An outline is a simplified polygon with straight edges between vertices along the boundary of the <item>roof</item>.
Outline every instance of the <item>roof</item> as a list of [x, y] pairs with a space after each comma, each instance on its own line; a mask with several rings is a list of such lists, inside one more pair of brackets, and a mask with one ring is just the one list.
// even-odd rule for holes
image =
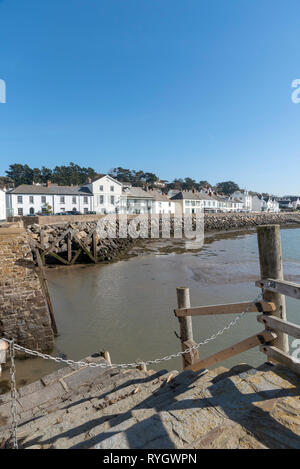
[[198, 192], [186, 191], [182, 191], [171, 197], [170, 201], [171, 200], [214, 200], [209, 195], [200, 193]]
[[167, 195], [160, 192], [156, 190], [149, 191], [151, 192], [149, 193], [154, 197], [156, 201], [162, 201], [169, 202], [170, 200], [170, 199]]
[[128, 199], [129, 198], [138, 199], [138, 198], [143, 199], [149, 199], [154, 200], [154, 196], [150, 194], [152, 193], [144, 190], [140, 187], [131, 187], [123, 191], [123, 195], [126, 195]]
[[88, 195], [92, 196], [92, 194], [87, 187], [73, 186], [61, 186], [54, 184], [49, 185], [51, 186], [35, 185], [24, 185], [26, 184], [18, 186], [18, 187], [7, 192], [12, 194], [33, 195], [37, 194], [46, 195]]

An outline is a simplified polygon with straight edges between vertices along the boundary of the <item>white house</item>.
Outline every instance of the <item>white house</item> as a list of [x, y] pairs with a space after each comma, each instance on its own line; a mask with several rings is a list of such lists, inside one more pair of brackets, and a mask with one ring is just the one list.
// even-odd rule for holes
[[59, 214], [71, 211], [77, 211], [83, 214], [93, 210], [93, 198], [91, 193], [86, 187], [68, 186], [60, 186], [49, 183], [45, 186], [41, 185], [21, 185], [14, 189], [7, 191], [7, 198], [6, 203], [8, 216], [23, 216], [47, 213]]
[[149, 214], [154, 213], [153, 210], [155, 199], [154, 195], [151, 194], [151, 191], [146, 191], [139, 187], [132, 187], [134, 186], [124, 184], [123, 193], [123, 203], [125, 206], [125, 213], [130, 214]]
[[166, 194], [164, 194], [157, 190], [153, 190], [148, 193], [154, 197], [152, 214], [175, 214], [175, 202], [171, 200], [170, 199]]
[[217, 211], [217, 201], [208, 195], [204, 193], [200, 193], [195, 191], [180, 191], [170, 199], [175, 202], [175, 215], [180, 216], [183, 214], [194, 214], [199, 213], [203, 211]]
[[278, 213], [280, 210], [279, 206], [279, 202], [277, 200], [270, 197], [262, 199], [263, 205], [263, 211], [269, 212], [273, 212]]
[[251, 195], [248, 191], [244, 190], [238, 190], [233, 193], [231, 197], [233, 199], [238, 199], [242, 201], [243, 203], [243, 211], [250, 212], [252, 211], [252, 199], [253, 199]]
[[87, 188], [93, 195], [93, 210], [98, 214], [110, 214], [123, 213], [126, 207], [124, 198], [122, 192], [122, 183], [108, 175], [105, 175], [93, 181], [89, 180], [83, 187]]
[[6, 218], [6, 192], [0, 188], [0, 220], [5, 220]]
[[228, 202], [229, 208], [231, 212], [242, 212], [243, 210], [244, 205], [243, 201], [235, 198], [229, 198]]
[[252, 211], [255, 212], [261, 212], [263, 209], [263, 202], [262, 198], [256, 195], [255, 194], [252, 198]]

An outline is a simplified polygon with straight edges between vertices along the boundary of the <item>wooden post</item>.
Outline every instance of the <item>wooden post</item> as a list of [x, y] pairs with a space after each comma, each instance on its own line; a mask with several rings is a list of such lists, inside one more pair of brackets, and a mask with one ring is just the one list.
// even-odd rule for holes
[[38, 249], [34, 250], [38, 266], [39, 271], [39, 275], [42, 289], [44, 293], [47, 303], [50, 317], [52, 329], [55, 336], [57, 336], [58, 332], [55, 317], [51, 300], [48, 285], [47, 279], [45, 274], [41, 258]]
[[[40, 243], [43, 249], [44, 249], [44, 231], [42, 227], [40, 229]], [[41, 260], [42, 260], [42, 263], [45, 267], [46, 263], [46, 260], [44, 256]]]
[[92, 248], [93, 252], [94, 262], [97, 263], [97, 234], [95, 229], [92, 235]]
[[72, 234], [69, 232], [67, 235], [67, 249], [68, 263], [70, 264], [72, 260]]
[[[179, 317], [180, 331], [181, 347], [183, 351], [190, 347], [190, 346], [194, 344], [193, 338], [192, 321], [192, 316]], [[177, 298], [178, 308], [190, 308], [190, 295], [189, 288], [185, 287], [178, 287], [177, 290]], [[195, 350], [191, 352], [183, 355], [182, 354], [183, 368], [184, 369], [195, 363], [199, 360], [198, 351]]]
[[[261, 278], [266, 279], [283, 280], [283, 272], [282, 253], [280, 231], [280, 225], [266, 225], [266, 226], [257, 227], [259, 254], [260, 262]], [[265, 290], [264, 295], [264, 299], [275, 304], [276, 306], [276, 311], [270, 314], [286, 321], [286, 303], [285, 296], [277, 293]], [[272, 344], [273, 345], [285, 353], [289, 353], [288, 336], [282, 332], [278, 332], [277, 337]]]

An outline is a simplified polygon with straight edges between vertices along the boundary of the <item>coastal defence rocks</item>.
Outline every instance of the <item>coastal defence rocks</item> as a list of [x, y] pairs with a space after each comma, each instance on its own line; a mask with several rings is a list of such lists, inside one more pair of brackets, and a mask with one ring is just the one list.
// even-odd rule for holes
[[[74, 222], [70, 223], [50, 224], [39, 225], [37, 223], [27, 226], [27, 233], [35, 245], [43, 250], [50, 248], [53, 253], [66, 256], [68, 248], [68, 240], [64, 233], [69, 228], [75, 231], [77, 240], [72, 238], [72, 243], [70, 255], [71, 258], [79, 247], [81, 241], [87, 249], [97, 258], [97, 262], [102, 261], [107, 262], [124, 257], [136, 241], [132, 237], [122, 238], [118, 237], [118, 225], [116, 231], [117, 236], [113, 238], [102, 238], [96, 235], [95, 240], [92, 234], [95, 232], [98, 220], [82, 222], [83, 221], [76, 221], [77, 217], [74, 215]], [[300, 224], [300, 213], [221, 213], [219, 214], [205, 214], [204, 221], [204, 226], [205, 232], [215, 232], [253, 228], [260, 225], [272, 224], [287, 225], [293, 225]], [[92, 262], [84, 252], [75, 260], [80, 263]], [[172, 239], [174, 218], [171, 218], [170, 229]], [[157, 216], [158, 223], [160, 227], [159, 231], [161, 232], [162, 222], [161, 217]], [[148, 232], [148, 237], [151, 238], [151, 224], [149, 219]], [[54, 262], [54, 258], [47, 255], [47, 263]], [[136, 218], [131, 216], [127, 221], [129, 223]], [[178, 224], [178, 217], [175, 222]], [[180, 219], [179, 223], [183, 223]]]
[[26, 232], [21, 224], [5, 224], [0, 229], [0, 335], [9, 338], [13, 338], [19, 345], [42, 351], [50, 351], [54, 345], [54, 335], [51, 326], [48, 309], [34, 265], [31, 250]]
[[271, 224], [286, 225], [300, 225], [300, 213], [294, 212], [283, 212], [277, 213], [264, 212], [260, 213], [233, 213], [205, 214], [205, 219], [204, 223], [206, 232], [219, 231], [223, 231], [248, 228]]

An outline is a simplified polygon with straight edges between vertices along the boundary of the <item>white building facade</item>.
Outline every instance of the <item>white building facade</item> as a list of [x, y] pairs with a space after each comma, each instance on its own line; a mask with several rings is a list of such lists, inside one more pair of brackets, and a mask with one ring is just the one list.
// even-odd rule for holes
[[240, 190], [234, 192], [231, 197], [233, 199], [238, 199], [243, 202], [243, 211], [247, 212], [251, 212], [252, 210], [252, 197], [250, 193], [249, 195], [249, 192], [245, 190]]
[[124, 185], [123, 195], [124, 201], [123, 201], [125, 213], [130, 214], [152, 214], [154, 209], [154, 205], [155, 199], [151, 192], [152, 191], [145, 191], [140, 187], [136, 187], [128, 185]]
[[24, 216], [49, 213], [54, 214], [62, 214], [66, 212], [76, 211], [84, 214], [93, 210], [93, 198], [91, 193], [85, 189], [79, 187], [65, 186], [58, 186], [50, 183], [48, 186], [36, 185], [21, 185], [14, 189], [7, 192], [6, 197], [7, 216]]
[[0, 189], [0, 219], [1, 221], [6, 219], [6, 192], [4, 190]]
[[122, 191], [122, 183], [113, 178], [108, 175], [105, 175], [101, 177], [84, 185], [93, 195], [93, 210], [98, 214], [108, 214], [125, 213], [126, 202], [123, 196]]
[[173, 201], [165, 194], [160, 193], [159, 191], [154, 190], [149, 192], [154, 197], [152, 214], [169, 214], [174, 215], [175, 213], [175, 202]]

